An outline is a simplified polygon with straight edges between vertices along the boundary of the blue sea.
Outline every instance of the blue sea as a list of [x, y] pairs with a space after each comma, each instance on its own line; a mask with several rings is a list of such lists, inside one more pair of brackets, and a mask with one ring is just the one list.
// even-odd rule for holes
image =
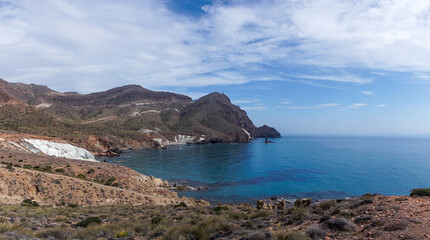
[[170, 182], [198, 187], [206, 186], [208, 190], [196, 191], [181, 191], [178, 195], [203, 199], [213, 202], [252, 202], [258, 199], [266, 199], [274, 196], [292, 199], [307, 197], [318, 199], [343, 198], [361, 195], [367, 193], [379, 193], [389, 195], [408, 195], [411, 188], [430, 187], [430, 137], [420, 136], [353, 137], [349, 136], [287, 136], [279, 139], [272, 139], [275, 143], [265, 144], [263, 139], [257, 139], [247, 144], [235, 144], [185, 145], [173, 146], [165, 150], [139, 150], [126, 152], [119, 157], [107, 158], [108, 162], [124, 165], [144, 174], [161, 178]]

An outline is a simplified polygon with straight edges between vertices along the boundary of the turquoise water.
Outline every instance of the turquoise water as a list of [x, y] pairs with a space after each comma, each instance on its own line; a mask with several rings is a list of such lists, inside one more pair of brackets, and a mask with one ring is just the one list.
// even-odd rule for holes
[[430, 137], [353, 137], [291, 136], [272, 140], [276, 143], [266, 144], [260, 138], [248, 144], [222, 144], [179, 146], [163, 150], [140, 150], [128, 152], [119, 157], [109, 158], [108, 162], [124, 161], [124, 165], [144, 174], [151, 175], [173, 182], [183, 183], [193, 186], [208, 186], [206, 191], [183, 191], [178, 194], [208, 200], [212, 202], [243, 202], [275, 196], [288, 198], [309, 197], [316, 199], [351, 197], [368, 193], [378, 193], [390, 195], [407, 195], [412, 188], [423, 187], [430, 187]]

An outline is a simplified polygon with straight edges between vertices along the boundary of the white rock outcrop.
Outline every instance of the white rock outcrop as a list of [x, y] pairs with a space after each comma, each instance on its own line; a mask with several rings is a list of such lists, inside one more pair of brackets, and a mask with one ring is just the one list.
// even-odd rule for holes
[[[41, 152], [47, 155], [52, 156], [65, 158], [79, 160], [84, 160], [88, 161], [99, 162], [95, 158], [90, 152], [85, 149], [74, 146], [70, 144], [64, 143], [53, 142], [45, 140], [35, 139], [25, 139], [23, 140], [33, 147]], [[30, 148], [30, 145], [25, 147]]]
[[175, 143], [180, 144], [185, 144], [189, 142], [193, 142], [195, 140], [195, 136], [183, 135], [177, 135], [176, 137], [175, 135], [174, 141]]

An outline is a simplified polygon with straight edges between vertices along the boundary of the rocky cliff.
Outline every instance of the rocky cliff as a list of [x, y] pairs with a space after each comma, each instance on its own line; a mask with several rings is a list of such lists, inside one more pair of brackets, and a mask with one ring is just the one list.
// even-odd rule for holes
[[0, 131], [9, 131], [55, 137], [66, 140], [79, 147], [85, 148], [98, 155], [112, 155], [123, 149], [132, 148], [157, 148], [169, 144], [227, 142], [249, 142], [252, 138], [263, 137], [280, 137], [279, 133], [275, 129], [265, 126], [257, 129], [245, 112], [237, 106], [233, 105], [226, 95], [219, 93], [211, 93], [195, 101], [184, 95], [172, 93], [152, 91], [137, 85], [128, 85], [101, 92], [88, 94], [70, 93], [62, 93], [54, 91], [45, 86], [31, 84], [11, 83], [0, 79]]

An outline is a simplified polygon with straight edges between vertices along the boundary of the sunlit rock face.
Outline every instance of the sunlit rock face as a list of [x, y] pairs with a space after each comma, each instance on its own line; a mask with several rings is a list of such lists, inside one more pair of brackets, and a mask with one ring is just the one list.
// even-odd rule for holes
[[51, 142], [46, 140], [34, 139], [24, 139], [25, 142], [27, 142], [26, 148], [31, 151], [37, 150], [47, 155], [52, 156], [65, 158], [79, 160], [93, 161], [96, 162], [95, 158], [90, 152], [85, 149], [74, 146], [70, 144], [65, 143]]

